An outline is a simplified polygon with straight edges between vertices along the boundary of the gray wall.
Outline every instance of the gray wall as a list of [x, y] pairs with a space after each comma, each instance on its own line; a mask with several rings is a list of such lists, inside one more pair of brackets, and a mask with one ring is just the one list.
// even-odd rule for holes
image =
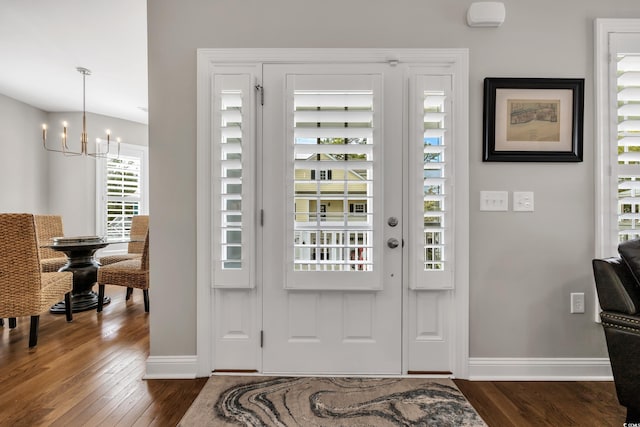
[[[151, 356], [191, 355], [196, 353], [196, 226], [196, 48], [341, 47], [470, 48], [470, 303], [471, 307], [470, 352], [471, 357], [606, 357], [602, 328], [592, 321], [595, 301], [589, 264], [594, 252], [594, 150], [593, 27], [595, 18], [640, 18], [640, 3], [636, 0], [618, 0], [614, 3], [597, 0], [540, 0], [533, 2], [506, 0], [506, 22], [499, 28], [467, 28], [465, 18], [470, 1], [426, 0], [278, 0], [264, 1], [156, 0], [148, 2], [149, 82], [151, 192], [151, 227], [155, 230], [151, 254], [154, 309], [151, 313]], [[482, 81], [486, 77], [586, 77], [584, 162], [575, 164], [513, 163], [482, 163]], [[479, 212], [480, 190], [535, 191], [534, 213]], [[569, 315], [569, 292], [586, 292], [586, 314]]]
[[42, 149], [41, 140], [41, 126], [46, 120], [46, 113], [8, 97], [0, 95], [0, 162], [0, 212], [24, 212], [47, 213], [49, 197], [47, 189], [48, 183], [48, 172], [47, 153]]
[[[95, 159], [83, 157], [67, 157], [59, 153], [46, 152], [42, 147], [42, 123], [48, 123], [48, 147], [60, 148], [59, 135], [62, 130], [62, 121], [68, 121], [68, 143], [71, 150], [78, 150], [81, 130], [81, 113], [48, 113], [0, 94], [0, 197], [0, 212], [24, 212], [62, 215], [66, 235], [90, 235], [95, 233], [96, 203]], [[96, 137], [103, 137], [105, 129], [111, 129], [114, 136], [120, 136], [123, 142], [140, 145], [148, 145], [148, 125], [99, 115], [87, 113], [87, 129], [91, 152]]]

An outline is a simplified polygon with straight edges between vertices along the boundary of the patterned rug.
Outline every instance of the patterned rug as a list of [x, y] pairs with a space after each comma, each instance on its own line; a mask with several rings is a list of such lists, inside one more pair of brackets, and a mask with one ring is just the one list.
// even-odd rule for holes
[[291, 427], [338, 426], [343, 427], [416, 426], [487, 426], [451, 380], [445, 379], [294, 377], [228, 376], [212, 376], [178, 425], [182, 427], [203, 426], [270, 426]]

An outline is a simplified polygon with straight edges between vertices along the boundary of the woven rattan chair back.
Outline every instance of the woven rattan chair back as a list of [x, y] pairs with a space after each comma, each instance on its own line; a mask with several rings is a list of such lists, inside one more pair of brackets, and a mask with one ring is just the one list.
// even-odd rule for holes
[[[47, 244], [50, 242], [52, 238], [64, 236], [63, 231], [63, 226], [62, 217], [58, 215], [35, 215], [35, 220], [38, 242], [39, 246]], [[40, 259], [60, 258], [65, 256], [61, 252], [53, 250], [49, 248], [40, 248]]]
[[2, 307], [0, 311], [0, 317], [15, 317], [15, 313], [29, 311], [28, 307], [33, 306], [32, 295], [40, 293], [41, 283], [41, 278], [39, 253], [34, 220], [34, 216], [30, 214], [0, 214], [0, 303]]
[[139, 254], [143, 253], [145, 243], [144, 242], [145, 236], [147, 235], [149, 220], [149, 215], [137, 215], [132, 217], [130, 233], [130, 239], [132, 240], [128, 245], [128, 254]]
[[133, 289], [135, 288], [143, 290], [145, 312], [149, 312], [149, 230], [147, 229], [144, 240], [143, 252], [140, 258], [130, 259], [121, 261], [106, 265], [101, 266], [98, 271], [98, 303], [97, 312], [101, 312], [103, 308], [105, 285], [115, 285], [127, 287], [126, 301], [130, 299]]
[[73, 274], [69, 272], [42, 272], [38, 240], [34, 215], [30, 214], [8, 214], [0, 214], [0, 318], [5, 317], [10, 318], [9, 327], [15, 329], [17, 317], [30, 316], [29, 348], [37, 346], [40, 313], [47, 311], [54, 304], [64, 297], [66, 321], [72, 321], [72, 307], [71, 294], [73, 282]]
[[144, 240], [143, 247], [141, 262], [141, 270], [145, 270], [148, 271], [149, 269], [149, 233], [148, 229], [147, 229]]

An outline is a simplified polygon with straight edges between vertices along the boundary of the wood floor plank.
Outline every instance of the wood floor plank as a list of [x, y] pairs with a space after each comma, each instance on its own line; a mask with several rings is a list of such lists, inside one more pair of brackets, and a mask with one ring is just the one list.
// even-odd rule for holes
[[[141, 293], [134, 293], [132, 301], [125, 301], [125, 289], [107, 286], [106, 293], [113, 300], [99, 316], [95, 311], [75, 313], [73, 322], [67, 323], [62, 315], [42, 314], [38, 343], [35, 349], [28, 349], [29, 318], [19, 318], [16, 329], [10, 330], [6, 324], [0, 330], [0, 426], [36, 427], [41, 426], [120, 426], [125, 427], [176, 426], [206, 382], [206, 378], [191, 380], [142, 380], [149, 346], [148, 329], [148, 314], [144, 312]], [[458, 386], [490, 427], [567, 426], [623, 426], [626, 410], [618, 404], [613, 382], [482, 382], [455, 380]]]
[[530, 427], [583, 426], [587, 427], [622, 426], [625, 420], [626, 412], [625, 408], [618, 404], [614, 384], [610, 382], [549, 382], [545, 381], [527, 382], [496, 381], [482, 382], [455, 380], [456, 384], [481, 416], [490, 427], [500, 427], [525, 426]]

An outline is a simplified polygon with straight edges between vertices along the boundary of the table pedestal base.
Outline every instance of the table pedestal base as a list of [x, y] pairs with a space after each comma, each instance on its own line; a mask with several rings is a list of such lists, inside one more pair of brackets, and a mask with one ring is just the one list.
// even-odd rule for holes
[[[72, 313], [92, 310], [96, 310], [98, 305], [98, 294], [91, 290], [75, 294], [72, 293], [71, 299], [72, 303]], [[50, 312], [54, 314], [64, 314], [65, 312], [66, 306], [64, 301], [60, 301], [50, 308]], [[106, 305], [110, 303], [111, 297], [105, 296], [103, 300], [103, 304]]]

